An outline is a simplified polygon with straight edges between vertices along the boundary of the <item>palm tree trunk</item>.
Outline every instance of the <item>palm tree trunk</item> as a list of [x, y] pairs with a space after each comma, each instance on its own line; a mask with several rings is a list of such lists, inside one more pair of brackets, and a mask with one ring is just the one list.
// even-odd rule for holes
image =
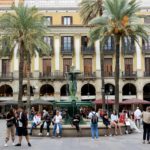
[[31, 64], [30, 53], [28, 53], [27, 56], [27, 109], [28, 113], [30, 113], [31, 103], [31, 99], [30, 101], [31, 96], [30, 85], [30, 72], [31, 74], [30, 69], [31, 71], [30, 64]]
[[120, 35], [116, 35], [115, 37], [116, 53], [115, 51], [116, 57], [115, 72], [115, 109], [118, 113], [119, 111], [119, 85], [120, 71]]
[[105, 88], [104, 75], [104, 56], [102, 43], [100, 43], [100, 51], [101, 65], [101, 84], [102, 90], [101, 88], [102, 92], [101, 91], [102, 95], [102, 109], [106, 110], [104, 109], [106, 108], [105, 105]]
[[18, 102], [18, 107], [22, 107], [23, 105], [22, 101], [23, 89], [23, 85], [22, 87], [23, 83], [23, 73], [24, 59], [24, 44], [22, 40], [20, 44], [19, 54], [20, 58], [19, 56], [19, 87]]

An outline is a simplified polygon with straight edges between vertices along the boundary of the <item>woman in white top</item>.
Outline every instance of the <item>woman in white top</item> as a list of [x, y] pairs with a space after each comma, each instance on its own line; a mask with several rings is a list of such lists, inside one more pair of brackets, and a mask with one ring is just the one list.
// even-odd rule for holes
[[119, 128], [120, 134], [121, 136], [122, 134], [122, 132], [121, 127], [119, 123], [118, 115], [117, 115], [116, 111], [112, 111], [114, 112], [111, 114], [111, 126], [115, 127], [115, 134], [117, 135], [118, 134], [117, 129], [118, 128]]

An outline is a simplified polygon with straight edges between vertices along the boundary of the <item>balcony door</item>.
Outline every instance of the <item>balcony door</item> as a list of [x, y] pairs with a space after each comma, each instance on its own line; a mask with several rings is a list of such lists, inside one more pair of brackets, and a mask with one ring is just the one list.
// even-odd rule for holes
[[43, 61], [43, 76], [47, 76], [51, 74], [51, 59], [49, 58], [44, 58]]
[[105, 77], [109, 77], [112, 76], [112, 58], [104, 58], [104, 73]]
[[84, 75], [87, 76], [91, 76], [92, 74], [92, 58], [84, 58]]
[[66, 74], [64, 73], [69, 72], [72, 64], [72, 59], [70, 58], [64, 58], [63, 61], [63, 73]]
[[3, 59], [2, 62], [2, 76], [7, 76], [10, 72], [10, 60], [8, 59]]
[[145, 71], [146, 75], [150, 75], [150, 58], [145, 58]]
[[133, 58], [125, 58], [125, 75], [130, 76], [133, 74]]

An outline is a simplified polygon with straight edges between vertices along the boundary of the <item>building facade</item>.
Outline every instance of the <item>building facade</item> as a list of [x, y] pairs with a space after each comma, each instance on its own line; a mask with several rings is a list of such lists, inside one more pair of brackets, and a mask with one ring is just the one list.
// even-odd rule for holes
[[[31, 99], [34, 100], [38, 99], [47, 100], [67, 100], [69, 95], [68, 86], [68, 82], [66, 74], [72, 65], [76, 67], [74, 68], [82, 73], [78, 76], [77, 87], [77, 95], [80, 100], [88, 100], [101, 99], [101, 95], [102, 91], [100, 71], [101, 73], [100, 46], [99, 41], [96, 41], [94, 45], [88, 47], [88, 33], [90, 29], [89, 27], [83, 25], [79, 13], [79, 5], [80, 0], [21, 0], [21, 2], [30, 7], [34, 6], [38, 7], [40, 12], [47, 18], [47, 25], [49, 28], [49, 32], [45, 35], [44, 40], [46, 42], [52, 47], [52, 53], [50, 57], [37, 55], [36, 57], [32, 58], [31, 69]], [[133, 98], [149, 100], [150, 102], [150, 37], [148, 43], [139, 38], [139, 45], [135, 42], [131, 36], [130, 42], [126, 39], [122, 40], [123, 45], [121, 49], [120, 60], [120, 88], [119, 92], [120, 96], [120, 101]], [[0, 58], [0, 101], [11, 100], [17, 100], [18, 90], [18, 65], [17, 46], [14, 51], [14, 54], [11, 60], [9, 56]], [[105, 93], [108, 99], [114, 99], [115, 89], [115, 83], [114, 76], [115, 66], [114, 43], [113, 38], [109, 37], [103, 46], [104, 52]], [[10, 7], [13, 2], [17, 6], [20, 0], [0, 0], [0, 14], [7, 12], [12, 11]], [[143, 0], [142, 6], [139, 15], [150, 15], [150, 4], [147, 0]], [[26, 85], [27, 81], [26, 76], [26, 63], [24, 66], [24, 85], [23, 100], [26, 100], [27, 89]], [[141, 18], [141, 22], [146, 23], [150, 23], [150, 19], [146, 18]]]

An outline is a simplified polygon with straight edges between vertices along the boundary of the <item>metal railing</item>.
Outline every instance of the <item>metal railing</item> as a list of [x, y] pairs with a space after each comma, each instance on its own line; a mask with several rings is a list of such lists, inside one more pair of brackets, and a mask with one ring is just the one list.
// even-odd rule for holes
[[122, 78], [136, 78], [137, 76], [137, 72], [135, 71], [131, 72], [122, 72]]
[[90, 55], [94, 54], [95, 50], [94, 46], [89, 47], [83, 46], [81, 46], [81, 53], [84, 55]]
[[5, 73], [1, 72], [3, 73], [0, 73], [0, 79], [5, 80], [13, 80], [13, 73], [11, 72]]

